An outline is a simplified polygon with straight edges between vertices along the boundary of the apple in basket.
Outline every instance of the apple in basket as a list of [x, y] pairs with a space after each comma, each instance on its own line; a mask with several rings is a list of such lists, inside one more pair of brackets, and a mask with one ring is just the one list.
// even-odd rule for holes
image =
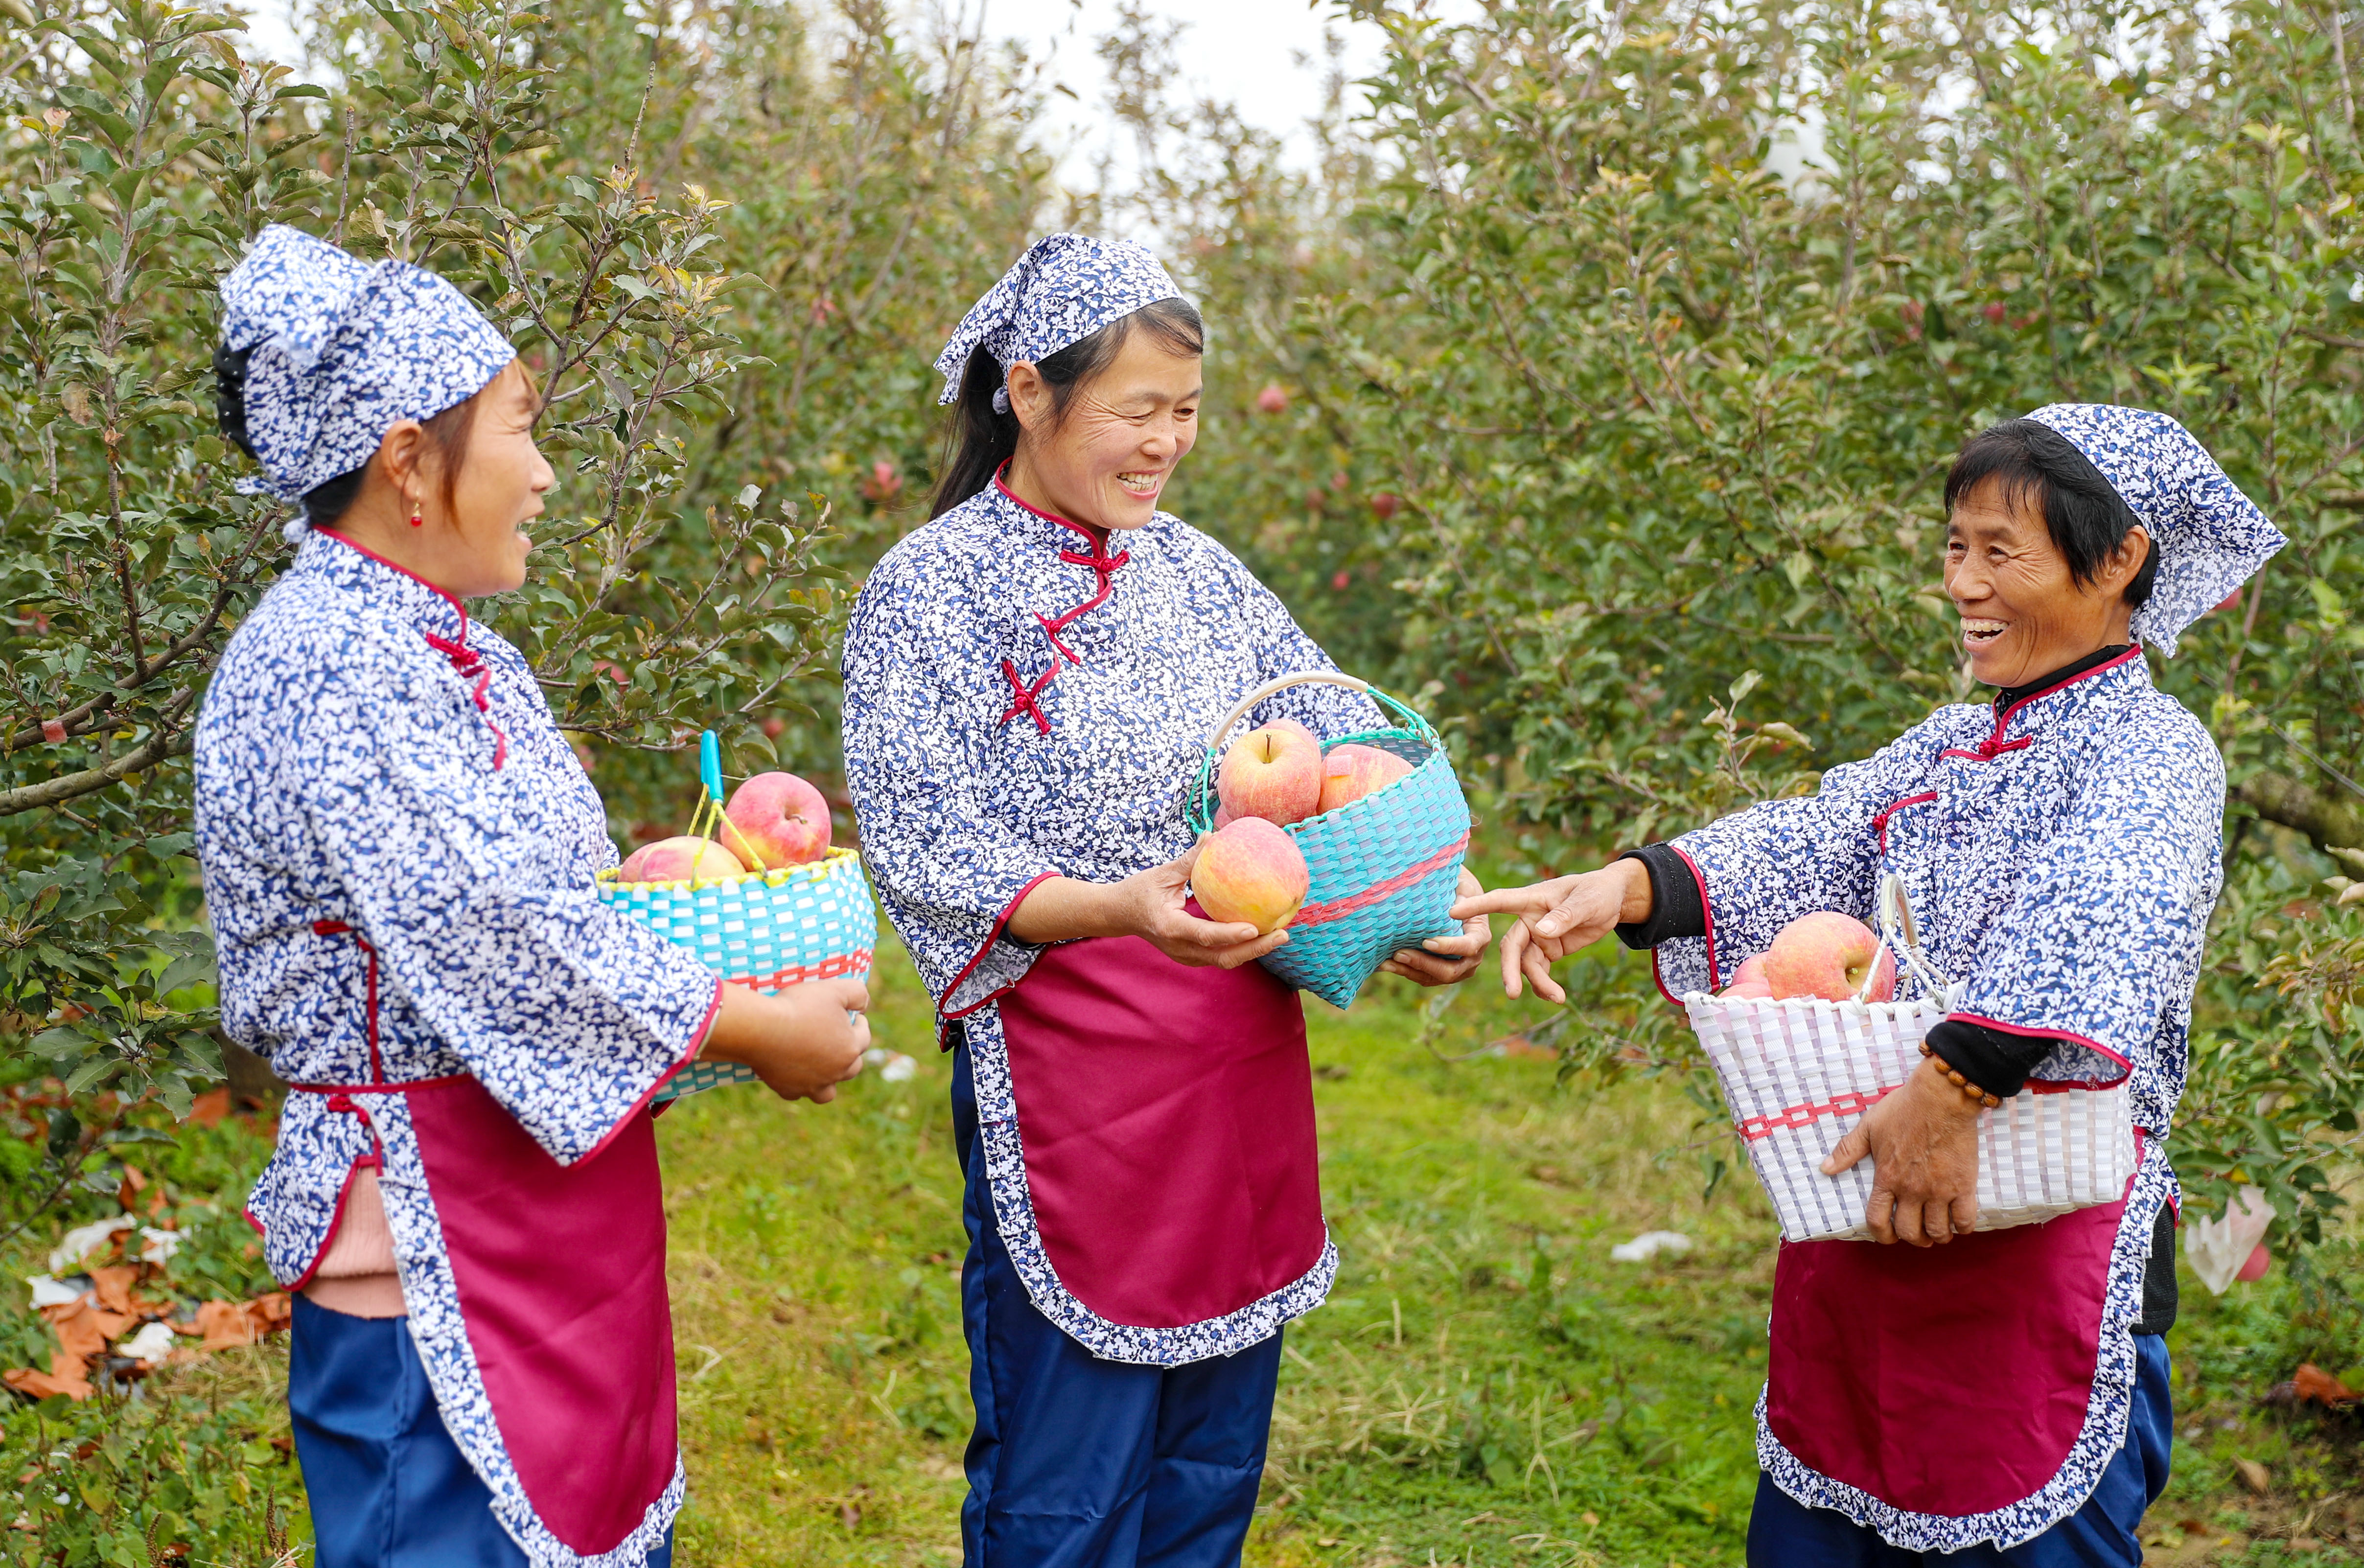
[[1838, 1002], [1855, 997], [1869, 974], [1872, 982], [1863, 999], [1883, 1003], [1894, 997], [1894, 960], [1872, 930], [1862, 922], [1843, 913], [1825, 911], [1801, 916], [1782, 928], [1764, 957], [1764, 975], [1775, 998], [1816, 997]]
[[1345, 743], [1332, 748], [1323, 759], [1323, 775], [1320, 788], [1319, 811], [1326, 813], [1367, 795], [1413, 771], [1411, 763], [1394, 753], [1358, 743]]
[[1232, 820], [1255, 817], [1281, 826], [1296, 822], [1315, 812], [1321, 792], [1323, 759], [1319, 742], [1307, 728], [1292, 719], [1280, 719], [1248, 733], [1224, 753], [1218, 771], [1218, 795], [1222, 808]]
[[1191, 888], [1209, 918], [1219, 923], [1242, 922], [1253, 925], [1261, 936], [1288, 924], [1300, 908], [1310, 886], [1310, 870], [1296, 842], [1279, 827], [1260, 817], [1247, 817], [1236, 820], [1204, 840], [1192, 871]]
[[1775, 995], [1771, 984], [1765, 975], [1766, 955], [1759, 954], [1743, 962], [1734, 973], [1731, 984], [1717, 995], [1728, 998], [1768, 999]]
[[829, 806], [818, 788], [799, 776], [785, 772], [770, 772], [753, 775], [738, 786], [726, 804], [720, 838], [749, 868], [774, 869], [817, 861], [827, 853], [831, 844], [831, 820]]
[[618, 873], [618, 880], [622, 883], [708, 880], [742, 875], [747, 868], [729, 851], [716, 841], [682, 835], [646, 845], [626, 859]]

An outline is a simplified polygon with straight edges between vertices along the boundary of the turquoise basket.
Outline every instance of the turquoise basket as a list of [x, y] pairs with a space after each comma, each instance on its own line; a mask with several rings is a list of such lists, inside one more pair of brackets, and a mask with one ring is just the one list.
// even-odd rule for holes
[[[857, 852], [840, 847], [814, 862], [712, 880], [620, 884], [613, 868], [597, 873], [597, 887], [602, 901], [633, 916], [668, 939], [690, 949], [704, 963], [731, 982], [769, 993], [803, 982], [844, 976], [867, 977], [877, 941], [875, 905]], [[754, 1073], [735, 1064], [693, 1061], [659, 1089], [659, 1100], [733, 1083], [756, 1082]]]
[[1285, 827], [1306, 859], [1310, 877], [1307, 900], [1288, 927], [1289, 941], [1259, 962], [1281, 979], [1344, 1009], [1391, 953], [1434, 937], [1459, 933], [1449, 915], [1471, 831], [1468, 808], [1438, 734], [1419, 713], [1385, 693], [1337, 672], [1309, 672], [1283, 676], [1250, 693], [1211, 735], [1189, 804], [1189, 820], [1200, 832], [1210, 830], [1216, 808], [1215, 773], [1219, 756], [1232, 728], [1260, 702], [1294, 684], [1329, 684], [1365, 693], [1405, 721], [1406, 725], [1343, 737], [1323, 747], [1355, 742], [1391, 751], [1414, 764], [1412, 773], [1353, 803]]

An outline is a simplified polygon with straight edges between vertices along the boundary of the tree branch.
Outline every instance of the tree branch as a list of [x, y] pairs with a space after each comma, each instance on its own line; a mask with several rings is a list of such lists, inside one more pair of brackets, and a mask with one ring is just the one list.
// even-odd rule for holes
[[2302, 832], [2321, 848], [2364, 846], [2364, 807], [2332, 796], [2284, 774], [2269, 772], [2254, 774], [2233, 786], [2233, 796], [2261, 817]]

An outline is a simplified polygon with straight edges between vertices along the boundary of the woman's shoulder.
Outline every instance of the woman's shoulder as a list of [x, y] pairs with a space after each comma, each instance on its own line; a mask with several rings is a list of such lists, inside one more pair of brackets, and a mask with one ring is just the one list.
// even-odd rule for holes
[[[386, 666], [388, 657], [400, 646], [399, 624], [370, 606], [365, 597], [321, 573], [296, 572], [284, 575], [270, 588], [231, 638], [208, 693], [232, 692], [255, 682], [304, 684], [354, 678]], [[409, 641], [420, 642], [414, 630]]]

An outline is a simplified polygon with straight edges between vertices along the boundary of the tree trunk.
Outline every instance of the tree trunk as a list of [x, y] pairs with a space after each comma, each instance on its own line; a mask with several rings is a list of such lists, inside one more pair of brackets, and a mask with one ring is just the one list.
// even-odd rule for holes
[[2364, 847], [2364, 803], [2323, 793], [2293, 778], [2275, 773], [2259, 773], [2235, 784], [2232, 796], [2264, 818], [2301, 831], [2322, 849]]

